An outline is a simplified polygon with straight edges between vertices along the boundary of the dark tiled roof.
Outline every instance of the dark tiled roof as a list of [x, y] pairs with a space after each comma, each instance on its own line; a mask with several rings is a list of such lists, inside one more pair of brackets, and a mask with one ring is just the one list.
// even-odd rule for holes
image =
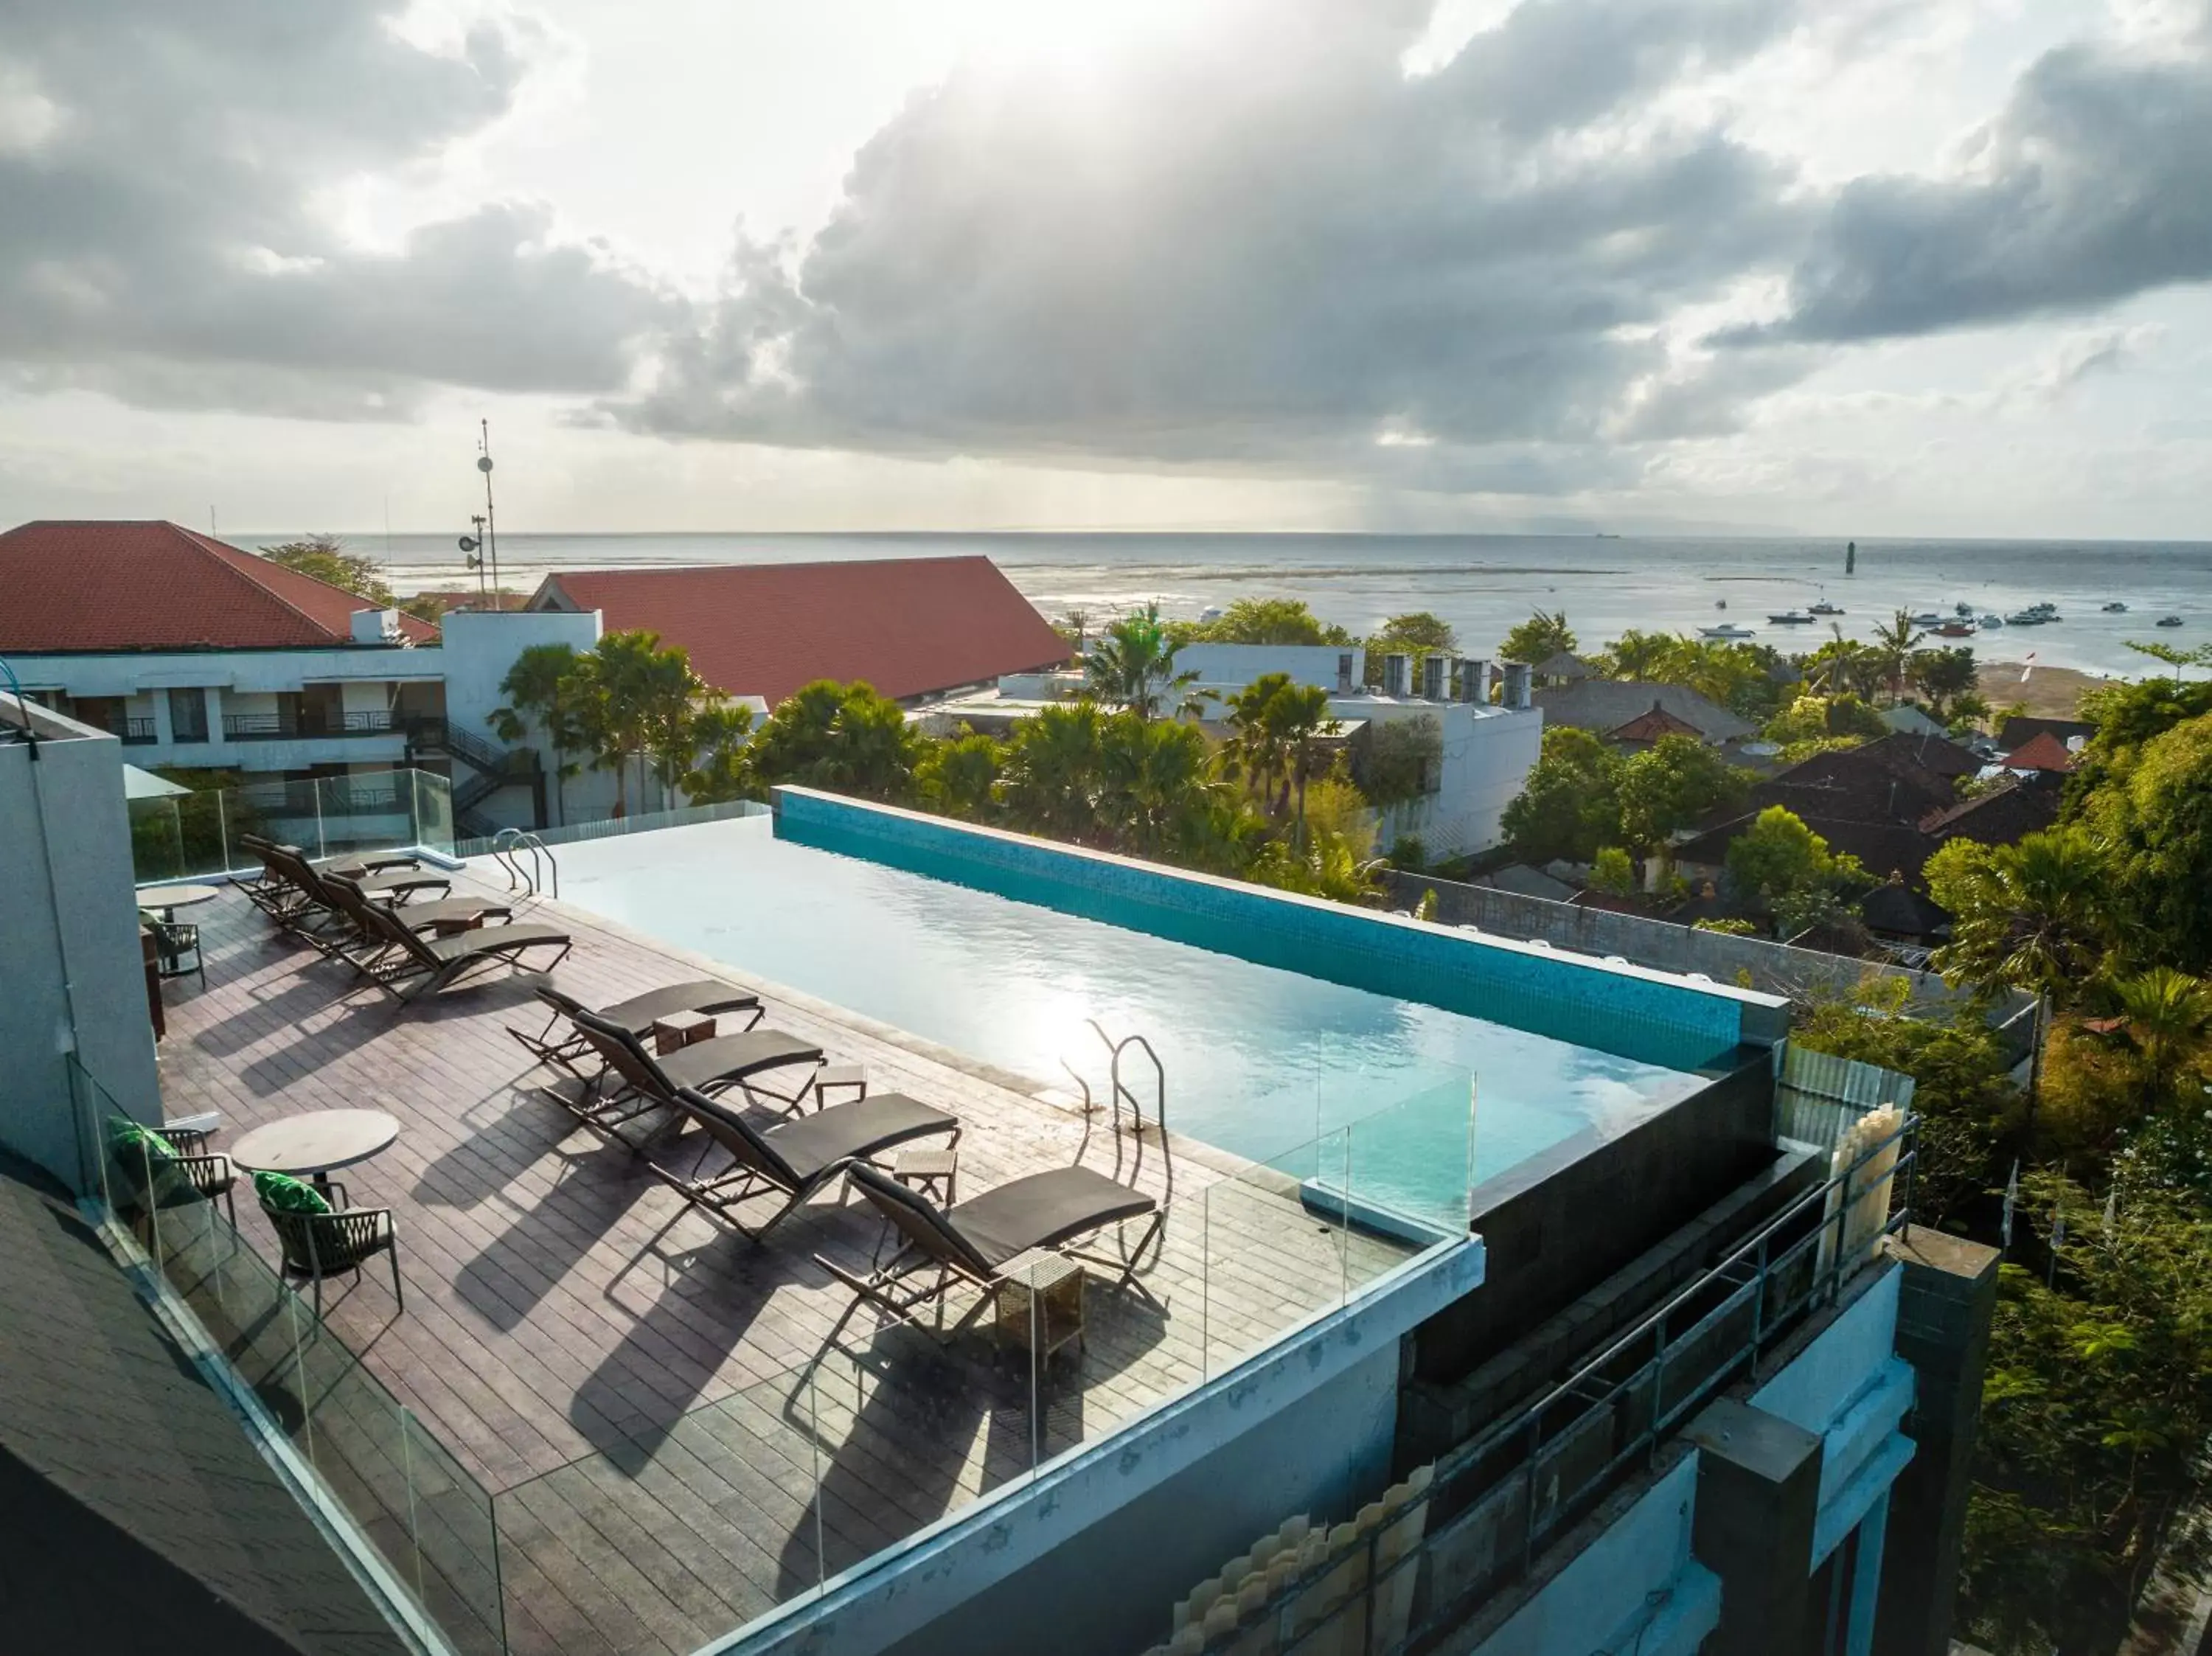
[[1516, 895], [1565, 902], [1576, 895], [1576, 888], [1529, 865], [1516, 864], [1496, 870], [1480, 882], [1498, 889]]
[[[1826, 841], [1832, 851], [1848, 853], [1857, 858], [1875, 878], [1886, 879], [1894, 871], [1917, 885], [1926, 860], [1939, 842], [1914, 826], [1830, 817], [1805, 817], [1806, 825]], [[1756, 810], [1710, 829], [1674, 848], [1677, 862], [1704, 865], [1723, 864], [1729, 846], [1753, 824], [1759, 813]]]
[[[27, 654], [98, 651], [312, 647], [349, 644], [352, 614], [368, 606], [365, 599], [165, 520], [46, 520], [24, 524], [0, 536], [0, 651]], [[401, 626], [418, 643], [436, 637], [434, 626], [404, 616]]]
[[1717, 743], [1751, 737], [1756, 726], [1684, 685], [1593, 679], [1534, 690], [1533, 704], [1544, 710], [1546, 724], [1571, 725], [1601, 733], [1610, 731], [1650, 710], [1655, 702], [1677, 718], [1685, 720], [1709, 742]]
[[1959, 837], [1989, 845], [2013, 844], [2030, 834], [2050, 828], [2057, 820], [2060, 801], [2059, 789], [2036, 780], [2017, 780], [1929, 816], [1919, 826], [1941, 841]]
[[1749, 802], [1759, 808], [1779, 804], [1802, 817], [1817, 816], [1875, 822], [1914, 822], [1948, 805], [1951, 797], [1948, 788], [1939, 794], [1907, 779], [1880, 770], [1839, 778], [1799, 779], [1800, 767], [1753, 786]]
[[0, 1512], [11, 1516], [9, 1586], [0, 1646], [20, 1650], [218, 1650], [251, 1656], [293, 1652], [399, 1656], [403, 1647], [247, 1438], [241, 1423], [165, 1334], [62, 1191], [29, 1164], [0, 1154]]
[[2057, 738], [2062, 747], [2070, 739], [2078, 737], [2085, 740], [2094, 736], [2097, 728], [2094, 723], [2081, 720], [2014, 715], [2003, 720], [1996, 737], [1998, 747], [2008, 752], [2023, 745], [2039, 734], [2048, 733]]
[[1065, 662], [1069, 647], [988, 558], [979, 556], [941, 557], [641, 570], [566, 571], [547, 576], [531, 607], [601, 610], [607, 630], [648, 629], [689, 652], [693, 666], [709, 684], [732, 695], [761, 695], [773, 706], [815, 679], [865, 680], [886, 696], [906, 699]]
[[1885, 883], [1860, 898], [1858, 907], [1863, 919], [1869, 929], [1897, 936], [1923, 939], [1936, 937], [1952, 921], [1949, 914], [1910, 885]]

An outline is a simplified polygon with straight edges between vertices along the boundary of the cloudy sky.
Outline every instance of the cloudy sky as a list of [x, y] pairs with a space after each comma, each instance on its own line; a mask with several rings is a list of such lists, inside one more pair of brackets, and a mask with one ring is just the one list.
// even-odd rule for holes
[[2212, 0], [9, 0], [0, 18], [0, 518], [133, 513], [238, 528], [452, 529], [468, 512], [475, 421], [491, 418], [509, 530], [1082, 527], [1486, 530], [1540, 523], [1784, 526], [1810, 533], [2212, 537]]

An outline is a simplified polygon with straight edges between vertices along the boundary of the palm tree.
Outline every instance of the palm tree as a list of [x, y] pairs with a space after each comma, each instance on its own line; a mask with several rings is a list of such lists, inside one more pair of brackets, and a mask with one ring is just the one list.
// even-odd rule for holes
[[1671, 682], [1676, 665], [1681, 656], [1684, 640], [1677, 635], [1632, 628], [1625, 631], [1608, 648], [1605, 655], [1614, 678], [1638, 682]]
[[1204, 736], [1194, 726], [1172, 721], [1152, 721], [1123, 716], [1104, 720], [1100, 731], [1100, 814], [1126, 844], [1141, 852], [1155, 855], [1181, 838], [1187, 822], [1203, 813], [1212, 792], [1206, 779], [1208, 756]]
[[1877, 628], [1869, 646], [1893, 702], [1900, 695], [1911, 650], [1924, 639], [1925, 634], [1915, 630], [1906, 610], [1895, 610], [1892, 622]]
[[[2079, 828], [2065, 828], [2027, 835], [2015, 845], [1987, 848], [1959, 840], [1943, 848], [1929, 865], [1936, 898], [1954, 916], [1953, 938], [1935, 956], [1938, 969], [1988, 987], [2017, 984], [2047, 993], [2061, 1006], [2077, 1001], [2109, 941], [2110, 870], [2103, 846]], [[1963, 871], [1944, 866], [1963, 858]]]
[[[1100, 699], [1129, 708], [1142, 720], [1159, 715], [1170, 693], [1181, 693], [1197, 680], [1196, 672], [1176, 673], [1175, 661], [1178, 646], [1162, 622], [1155, 604], [1107, 626], [1084, 659], [1088, 689]], [[1176, 712], [1185, 710], [1179, 701]]]
[[1296, 792], [1296, 813], [1301, 843], [1304, 840], [1305, 790], [1318, 761], [1321, 738], [1334, 735], [1340, 726], [1328, 713], [1328, 695], [1322, 688], [1290, 685], [1279, 691], [1268, 704], [1266, 719], [1289, 770], [1288, 781]]
[[1226, 720], [1231, 733], [1221, 753], [1223, 773], [1232, 778], [1242, 776], [1265, 807], [1272, 808], [1273, 779], [1285, 770], [1288, 759], [1276, 722], [1270, 719], [1270, 708], [1275, 696], [1292, 687], [1289, 674], [1278, 672], [1263, 675], [1228, 699]]
[[1008, 816], [1018, 826], [1056, 837], [1078, 840], [1096, 832], [1097, 818], [1102, 714], [1094, 703], [1050, 704], [1015, 727], [1005, 756], [1003, 794]]
[[577, 767], [563, 761], [564, 752], [585, 745], [577, 725], [576, 706], [585, 690], [576, 679], [577, 654], [568, 644], [550, 643], [528, 646], [518, 656], [499, 686], [507, 703], [492, 711], [489, 719], [496, 736], [511, 744], [526, 739], [528, 724], [534, 720], [542, 730], [555, 761], [556, 817], [565, 824], [565, 781]]
[[2176, 1097], [2185, 1079], [2202, 1075], [2212, 1056], [2212, 984], [2162, 965], [2113, 983], [2112, 999], [2125, 1022], [2121, 1038], [2134, 1050], [2153, 1089], [2161, 1101]]

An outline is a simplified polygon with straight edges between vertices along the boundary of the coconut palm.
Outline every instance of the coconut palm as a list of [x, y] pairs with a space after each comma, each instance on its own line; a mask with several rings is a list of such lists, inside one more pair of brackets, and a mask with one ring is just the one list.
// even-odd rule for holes
[[1022, 828], [1055, 837], [1079, 840], [1097, 832], [1102, 713], [1094, 703], [1051, 704], [1015, 727], [1004, 757], [1002, 792], [1008, 817]]
[[499, 686], [507, 703], [493, 710], [489, 719], [495, 734], [510, 744], [526, 740], [531, 723], [538, 725], [553, 755], [557, 820], [565, 824], [565, 782], [579, 767], [565, 759], [565, 753], [586, 745], [578, 725], [578, 710], [585, 688], [576, 679], [577, 654], [568, 644], [550, 643], [529, 646], [520, 652]]
[[1196, 672], [1177, 673], [1175, 664], [1178, 646], [1164, 625], [1156, 604], [1134, 615], [1121, 618], [1105, 628], [1084, 659], [1087, 689], [1100, 699], [1130, 709], [1146, 721], [1166, 711], [1172, 698], [1177, 713], [1185, 710], [1184, 693], [1197, 679]]
[[1676, 669], [1682, 654], [1683, 640], [1675, 634], [1632, 629], [1626, 630], [1606, 651], [1605, 658], [1612, 676], [1621, 680], [1660, 682], [1674, 682]]
[[1911, 654], [1926, 635], [1914, 628], [1907, 611], [1902, 609], [1895, 610], [1891, 622], [1877, 628], [1869, 646], [1893, 702], [1901, 693]]

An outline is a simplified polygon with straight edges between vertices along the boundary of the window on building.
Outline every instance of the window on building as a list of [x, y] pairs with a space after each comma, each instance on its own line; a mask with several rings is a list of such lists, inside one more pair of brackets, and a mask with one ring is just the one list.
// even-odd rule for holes
[[173, 740], [177, 743], [205, 743], [209, 738], [206, 693], [202, 688], [170, 688], [167, 693]]

